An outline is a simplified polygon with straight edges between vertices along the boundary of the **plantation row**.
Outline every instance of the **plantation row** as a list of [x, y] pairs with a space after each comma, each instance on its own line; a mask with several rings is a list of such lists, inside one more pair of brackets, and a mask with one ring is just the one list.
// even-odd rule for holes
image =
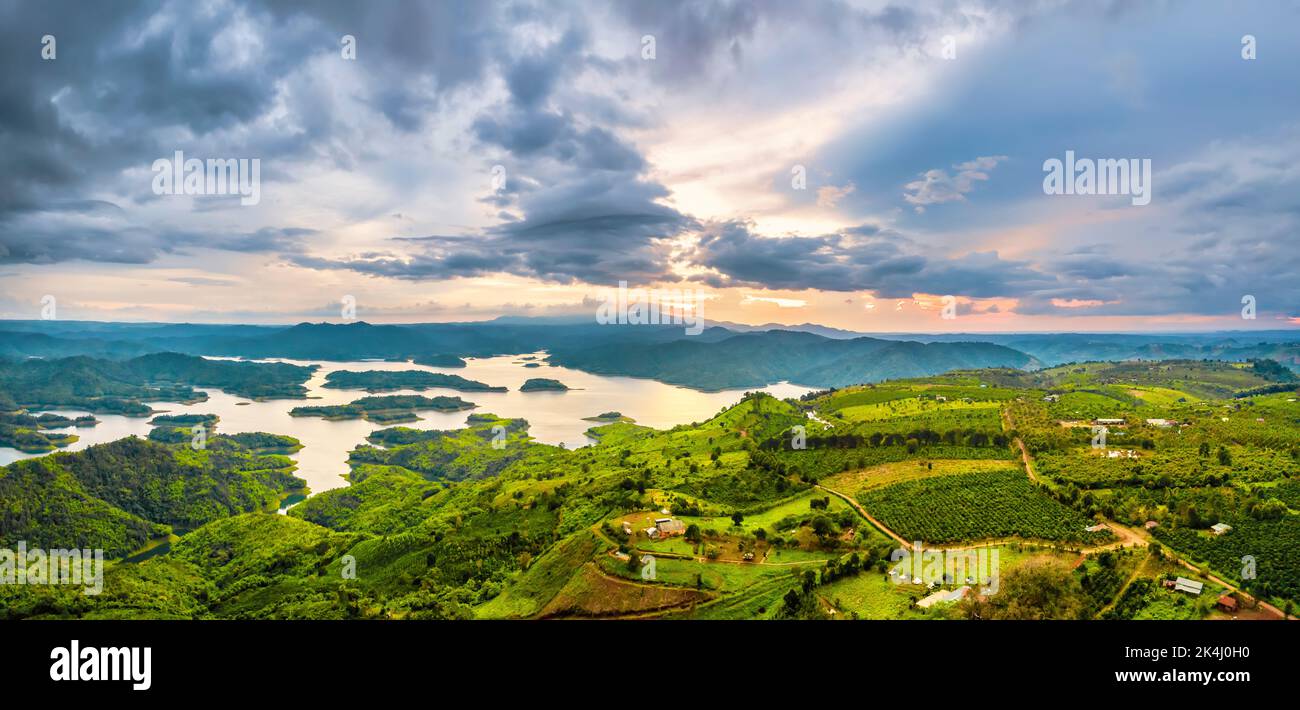
[[806, 480], [815, 480], [846, 471], [861, 469], [880, 464], [913, 459], [977, 459], [1010, 460], [1012, 456], [1010, 447], [978, 447], [943, 445], [921, 446], [911, 450], [907, 445], [853, 449], [811, 449], [796, 451], [783, 450], [775, 453], [789, 466], [798, 468]]
[[[1239, 582], [1251, 593], [1267, 598], [1300, 599], [1300, 528], [1300, 517], [1288, 514], [1274, 520], [1258, 520], [1245, 516], [1235, 516], [1225, 519], [1234, 528], [1225, 535], [1215, 536], [1187, 527], [1158, 528], [1153, 532], [1160, 541], [1197, 561], [1207, 562], [1213, 570]], [[1247, 561], [1246, 556], [1254, 559], [1254, 579], [1242, 577]]]
[[858, 497], [863, 506], [886, 526], [908, 539], [937, 544], [1017, 536], [1023, 538], [1089, 544], [1105, 542], [1112, 536], [1107, 531], [1089, 532], [1084, 529], [1093, 524], [1090, 519], [1047, 496], [1017, 471], [957, 474], [905, 482], [861, 493]]

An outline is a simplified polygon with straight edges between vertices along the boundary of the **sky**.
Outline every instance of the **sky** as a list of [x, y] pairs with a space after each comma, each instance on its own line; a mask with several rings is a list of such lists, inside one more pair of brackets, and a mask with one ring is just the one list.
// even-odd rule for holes
[[[316, 2], [201, 0], [102, 3], [0, 1], [0, 318], [38, 318], [51, 302], [61, 319], [244, 323], [339, 322], [350, 298], [358, 318], [372, 322], [465, 321], [503, 316], [594, 316], [601, 299], [622, 281], [633, 287], [690, 290], [709, 321], [815, 323], [863, 332], [1168, 331], [1300, 328], [1300, 4], [1289, 2], [938, 1], [752, 0], [745, 2]], [[257, 161], [257, 193], [229, 194], [200, 179], [197, 194], [175, 194], [160, 176], [178, 151], [186, 158]], [[1068, 157], [1123, 162], [1144, 180], [1098, 194], [1050, 194], [1045, 166]]]

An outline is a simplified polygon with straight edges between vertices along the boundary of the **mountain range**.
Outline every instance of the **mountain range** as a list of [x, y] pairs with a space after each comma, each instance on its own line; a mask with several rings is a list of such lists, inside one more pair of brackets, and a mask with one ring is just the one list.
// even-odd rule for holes
[[481, 322], [412, 324], [302, 323], [295, 325], [227, 325], [58, 321], [0, 321], [0, 357], [17, 360], [85, 355], [122, 360], [161, 351], [210, 356], [320, 360], [442, 360], [547, 351], [553, 363], [597, 373], [643, 377], [703, 389], [754, 387], [780, 381], [823, 387], [936, 374], [954, 369], [997, 367], [1031, 369], [1071, 362], [1148, 359], [1275, 360], [1293, 370], [1300, 370], [1300, 335], [1293, 331], [1269, 331], [1161, 334], [1032, 333], [1026, 334], [863, 334], [813, 324], [746, 326], [731, 323], [715, 325], [692, 337], [678, 325], [609, 326], [566, 318], [507, 318]]

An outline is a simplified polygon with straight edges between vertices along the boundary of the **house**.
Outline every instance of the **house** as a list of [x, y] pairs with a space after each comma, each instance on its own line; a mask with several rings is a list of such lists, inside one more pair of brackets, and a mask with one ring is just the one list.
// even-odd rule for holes
[[1226, 612], [1235, 613], [1238, 608], [1237, 600], [1230, 595], [1221, 595], [1216, 602], [1216, 607]]
[[1048, 402], [1057, 402], [1059, 399], [1059, 395], [1053, 394], [1048, 394], [1043, 397], [1041, 401]]
[[1222, 523], [1218, 523], [1210, 527], [1210, 529], [1215, 536], [1222, 535], [1232, 530], [1232, 526]]
[[1178, 577], [1174, 582], [1173, 588], [1177, 591], [1185, 592], [1194, 596], [1198, 596], [1202, 593], [1204, 584], [1199, 581], [1188, 579], [1184, 577]]
[[1097, 532], [1102, 531], [1107, 529], [1107, 526], [1104, 524], [1098, 524], [1087, 527], [1086, 530], [1088, 532]]
[[633, 531], [632, 525], [630, 521], [623, 521], [622, 525], [622, 529], [624, 534], [631, 535]]
[[946, 402], [947, 400], [946, 396], [940, 395], [939, 395], [935, 397], [935, 401], [938, 402]]
[[1168, 428], [1178, 423], [1176, 421], [1160, 418], [1149, 418], [1145, 420], [1148, 425], [1155, 426], [1161, 428]]
[[1125, 420], [1121, 418], [1097, 418], [1093, 420], [1093, 424], [1098, 425], [1121, 426], [1125, 424]]
[[671, 518], [661, 518], [656, 520], [657, 537], [669, 537], [677, 535], [683, 535], [687, 526], [682, 521]]
[[659, 536], [659, 530], [655, 527], [650, 527], [643, 530], [647, 537], [654, 539]]
[[1154, 529], [1154, 528], [1158, 527], [1159, 523], [1153, 520], [1149, 520], [1144, 523], [1144, 528], [1148, 530]]
[[917, 606], [923, 608], [928, 608], [936, 604], [953, 602], [964, 598], [970, 591], [972, 587], [963, 585], [963, 586], [950, 590], [941, 590], [927, 596], [917, 602]]
[[625, 562], [630, 560], [630, 554], [623, 552], [616, 552], [613, 556], [617, 559]]
[[1116, 449], [1107, 450], [1106, 454], [1107, 458], [1137, 458], [1139, 457], [1136, 451], [1129, 449], [1122, 450]]

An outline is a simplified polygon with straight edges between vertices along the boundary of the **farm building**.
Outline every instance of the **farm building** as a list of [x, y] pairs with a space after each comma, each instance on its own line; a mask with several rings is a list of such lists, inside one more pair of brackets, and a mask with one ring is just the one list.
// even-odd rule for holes
[[1149, 418], [1145, 420], [1147, 424], [1161, 428], [1168, 428], [1177, 424], [1177, 421], [1160, 418]]
[[661, 518], [656, 520], [657, 537], [669, 537], [677, 535], [681, 535], [685, 533], [686, 525], [682, 521], [671, 518]]
[[964, 598], [972, 588], [966, 585], [950, 590], [941, 590], [925, 597], [917, 602], [917, 606], [923, 608], [928, 608], [936, 604], [953, 602]]
[[1230, 595], [1221, 595], [1216, 602], [1216, 607], [1226, 612], [1235, 613], [1238, 608], [1237, 600]]
[[1104, 524], [1096, 524], [1086, 528], [1086, 532], [1097, 532], [1108, 529], [1106, 528], [1108, 527]]
[[1120, 426], [1126, 423], [1124, 419], [1120, 418], [1097, 418], [1093, 420], [1093, 424], [1098, 425]]
[[624, 521], [622, 524], [622, 529], [625, 534], [631, 535], [633, 531], [632, 524], [628, 521]]
[[1048, 394], [1043, 397], [1041, 401], [1048, 402], [1057, 402], [1059, 399], [1059, 395], [1053, 394]]
[[1176, 591], [1181, 591], [1196, 596], [1202, 593], [1204, 584], [1199, 581], [1193, 580], [1183, 577], [1179, 577], [1170, 585], [1166, 582], [1167, 586], [1171, 586]]
[[1232, 530], [1232, 526], [1222, 523], [1217, 523], [1210, 528], [1214, 535], [1222, 535]]

